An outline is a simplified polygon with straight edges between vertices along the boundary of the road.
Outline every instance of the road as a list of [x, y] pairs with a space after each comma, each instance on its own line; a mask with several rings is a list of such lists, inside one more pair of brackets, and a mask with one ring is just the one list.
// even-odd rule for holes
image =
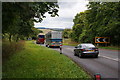
[[[100, 73], [102, 78], [118, 78], [118, 73], [119, 71], [120, 72], [119, 70], [118, 72], [118, 62], [119, 62], [118, 59], [118, 52], [117, 50], [113, 50], [99, 49], [99, 51], [100, 53], [98, 58], [89, 58], [91, 57], [87, 58], [80, 58], [76, 56], [75, 57], [73, 53], [74, 47], [72, 46], [63, 46], [62, 49], [62, 53], [67, 56], [80, 66], [85, 70], [91, 74], [92, 76], [97, 73]], [[59, 48], [51, 48], [58, 51], [60, 51]]]

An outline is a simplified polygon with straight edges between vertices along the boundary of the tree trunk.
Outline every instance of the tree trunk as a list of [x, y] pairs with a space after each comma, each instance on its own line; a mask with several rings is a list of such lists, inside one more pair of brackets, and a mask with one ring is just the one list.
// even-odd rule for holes
[[11, 39], [12, 35], [10, 33], [9, 40], [11, 43]]
[[17, 36], [16, 42], [18, 42], [19, 37]]

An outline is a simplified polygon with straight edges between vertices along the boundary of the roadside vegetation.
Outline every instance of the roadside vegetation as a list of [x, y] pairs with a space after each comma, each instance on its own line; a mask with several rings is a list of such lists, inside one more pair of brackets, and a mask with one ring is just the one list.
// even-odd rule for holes
[[[120, 46], [119, 42], [120, 44], [120, 36], [119, 38], [120, 30], [120, 20], [119, 22], [120, 18], [120, 13], [119, 15], [120, 11], [119, 9], [120, 7], [120, 2], [89, 2], [88, 6], [87, 4], [88, 9], [83, 12], [81, 12], [77, 14], [76, 15], [73, 20], [74, 24], [71, 30], [65, 29], [63, 33], [64, 33], [64, 37], [68, 37], [72, 39], [72, 41], [78, 42], [81, 43], [93, 43], [94, 45], [94, 41], [95, 37], [110, 37], [110, 45], [108, 46], [115, 46], [119, 47]], [[100, 44], [100, 46], [105, 46], [102, 44]]]
[[71, 37], [74, 41], [81, 42], [89, 42], [94, 43], [94, 38], [97, 37], [110, 37], [110, 46], [120, 46], [120, 42], [119, 40], [120, 38], [118, 34], [120, 34], [120, 28], [120, 24], [119, 20], [120, 20], [119, 14], [120, 10], [119, 11], [120, 5], [119, 7], [120, 3], [120, 2], [102, 2], [104, 3], [96, 2], [89, 2], [89, 4], [87, 6], [88, 8], [89, 9], [83, 12], [78, 13], [75, 17], [73, 21], [74, 23], [73, 27], [72, 28], [72, 32]]
[[28, 3], [24, 2], [18, 3], [20, 2], [11, 2], [9, 3], [3, 3], [2, 6], [3, 10], [2, 8], [2, 35], [1, 33], [2, 37], [2, 53], [3, 61], [5, 61], [9, 59], [9, 57], [11, 57], [13, 55], [17, 52], [19, 52], [24, 49], [24, 40], [28, 40], [29, 38], [29, 40], [34, 39], [34, 41], [37, 37], [38, 33], [41, 33], [42, 31], [35, 28], [34, 26], [34, 22], [42, 22], [43, 18], [47, 17], [43, 14], [47, 13], [53, 17], [58, 16], [57, 11], [58, 13], [58, 4], [55, 2], [50, 2], [52, 3], [47, 2], [37, 3], [32, 2]]
[[65, 39], [64, 37], [63, 41], [63, 45], [73, 46], [77, 46], [79, 43], [76, 42], [71, 40], [70, 38]]
[[24, 50], [25, 45], [25, 41], [21, 40], [17, 42], [12, 41], [14, 42], [10, 42], [7, 40], [3, 40], [2, 43], [2, 58], [3, 64], [8, 60], [9, 60], [10, 57], [16, 53], [22, 51], [20, 50]]
[[109, 43], [106, 47], [106, 44], [99, 44], [99, 48], [115, 50], [120, 50], [120, 43], [119, 45], [120, 41], [119, 38], [120, 38], [118, 34], [120, 34], [120, 28], [120, 24], [119, 20], [120, 20], [119, 14], [120, 2], [115, 2], [117, 3], [111, 2], [107, 2], [109, 3], [103, 2], [102, 3], [96, 2], [89, 2], [89, 4], [87, 6], [88, 8], [89, 9], [83, 12], [78, 13], [73, 20], [74, 24], [72, 28], [73, 29], [65, 29], [63, 32], [63, 37], [66, 38], [70, 38], [66, 40], [64, 40], [63, 44], [66, 45], [76, 46], [77, 45], [76, 43], [80, 44], [81, 43], [91, 43], [95, 44], [95, 37], [110, 37], [110, 45]]
[[46, 2], [37, 3], [35, 2], [11, 2], [9, 3], [3, 3], [2, 6], [2, 37], [4, 38], [8, 37], [7, 39], [11, 42], [13, 40], [17, 42], [17, 41], [21, 40], [25, 40], [25, 39], [33, 37], [36, 38], [36, 35], [41, 32], [37, 30], [34, 26], [34, 22], [41, 22], [44, 20], [42, 19], [47, 17], [43, 14], [47, 13], [52, 17], [58, 16], [57, 11], [58, 13], [58, 4], [55, 2], [50, 2], [52, 3]]
[[118, 47], [110, 46], [106, 46], [108, 47], [98, 47], [102, 49], [107, 49], [116, 50], [120, 50], [120, 48]]
[[85, 72], [76, 64], [67, 57], [61, 54], [57, 51], [55, 51], [49, 48], [43, 47], [45, 46], [40, 46], [35, 44], [31, 41], [27, 41], [25, 42], [26, 46], [25, 44], [25, 49], [19, 52], [16, 52], [16, 54], [14, 54], [10, 57], [8, 61], [6, 61], [3, 65], [3, 70], [2, 77], [5, 78], [90, 78], [92, 77]]
[[[76, 46], [81, 43], [78, 43], [74, 41], [73, 41], [69, 38], [65, 39], [63, 39], [63, 45], [74, 46]], [[98, 46], [95, 44], [98, 48], [105, 49], [116, 50], [120, 50], [120, 48], [115, 46]]]

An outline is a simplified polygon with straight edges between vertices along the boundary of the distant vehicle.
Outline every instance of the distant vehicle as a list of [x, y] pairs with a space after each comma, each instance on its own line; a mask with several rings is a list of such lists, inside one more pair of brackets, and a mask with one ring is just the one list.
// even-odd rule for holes
[[62, 46], [62, 32], [60, 31], [52, 31], [48, 32], [45, 36], [46, 38], [45, 43], [46, 47], [58, 47]]
[[74, 51], [74, 55], [77, 56], [81, 57], [80, 58], [84, 56], [92, 56], [97, 58], [99, 53], [99, 52], [98, 48], [93, 45], [94, 44], [88, 43], [82, 43], [84, 44], [79, 44], [79, 45], [75, 47]]
[[36, 41], [37, 44], [44, 44], [45, 39], [45, 35], [38, 35], [38, 37]]

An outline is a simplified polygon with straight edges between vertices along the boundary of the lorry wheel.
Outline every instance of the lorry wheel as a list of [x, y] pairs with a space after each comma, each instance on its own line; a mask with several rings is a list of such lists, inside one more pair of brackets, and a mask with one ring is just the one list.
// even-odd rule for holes
[[49, 47], [51, 46], [47, 45], [48, 48], [51, 48]]

